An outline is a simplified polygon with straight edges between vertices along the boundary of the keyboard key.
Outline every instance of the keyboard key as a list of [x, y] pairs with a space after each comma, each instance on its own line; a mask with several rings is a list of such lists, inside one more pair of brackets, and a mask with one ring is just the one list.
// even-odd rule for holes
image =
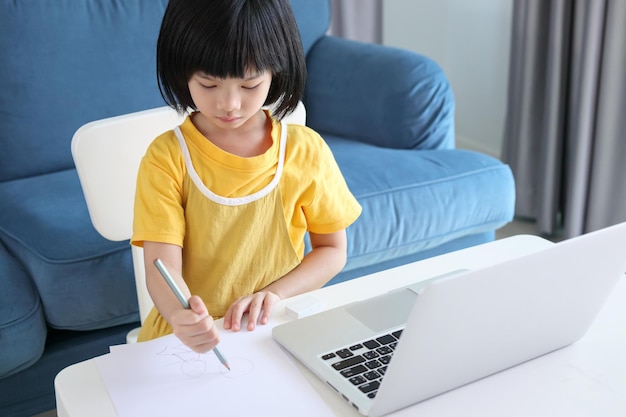
[[364, 365], [358, 365], [347, 369], [345, 369], [340, 372], [344, 377], [349, 378], [362, 373], [368, 371], [368, 367], [367, 369]]
[[393, 351], [393, 349], [388, 346], [383, 346], [381, 347], [376, 349], [376, 352], [380, 354], [381, 355], [387, 355], [392, 353]]
[[373, 399], [374, 399], [377, 393], [377, 391], [373, 391], [367, 394], [368, 398]]
[[368, 368], [373, 369], [383, 366], [382, 365], [378, 360], [373, 360], [371, 361], [365, 363], [365, 364]]
[[389, 364], [389, 363], [391, 359], [391, 355], [387, 355], [382, 357], [381, 357], [378, 359], [381, 363], [385, 365]]
[[401, 335], [403, 330], [401, 330], [403, 329], [392, 332], [392, 335], [398, 339], [399, 339]]
[[378, 381], [373, 381], [366, 383], [358, 387], [362, 392], [366, 394], [379, 388], [380, 384]]
[[387, 368], [387, 366], [382, 366], [384, 367], [378, 368], [376, 370], [377, 372], [384, 376], [386, 372]]
[[354, 385], [359, 385], [364, 383], [368, 381], [364, 378], [365, 377], [359, 375], [349, 379], [350, 382]]
[[369, 340], [363, 343], [366, 347], [370, 349], [374, 349], [380, 346], [380, 345], [377, 341], [373, 340]]
[[333, 368], [339, 371], [359, 364], [365, 362], [365, 360], [362, 356], [358, 355], [360, 356], [354, 356], [350, 358], [337, 362], [333, 364], [332, 365]]
[[354, 355], [349, 349], [340, 349], [342, 350], [338, 350], [336, 353], [339, 357], [344, 359], [350, 357]]
[[381, 377], [381, 376], [378, 372], [374, 371], [369, 371], [362, 375], [366, 378], [371, 381], [371, 380], [375, 380]]
[[374, 351], [370, 351], [363, 353], [363, 355], [362, 356], [367, 359], [374, 359], [380, 356], [379, 355], [379, 354]]
[[336, 357], [335, 353], [331, 353], [333, 352], [320, 356], [324, 360], [328, 360], [333, 358]]
[[352, 351], [358, 350], [363, 348], [363, 345], [359, 343], [359, 344], [354, 345], [349, 348]]
[[393, 336], [390, 334], [376, 338], [376, 339], [379, 343], [384, 345], [396, 342], [397, 339]]

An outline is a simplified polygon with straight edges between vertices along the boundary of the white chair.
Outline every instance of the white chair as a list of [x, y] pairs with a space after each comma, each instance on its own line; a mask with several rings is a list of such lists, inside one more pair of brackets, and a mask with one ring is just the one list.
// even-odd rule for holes
[[[90, 122], [78, 129], [72, 139], [71, 150], [92, 222], [95, 228], [104, 238], [114, 241], [129, 240], [132, 234], [133, 214], [137, 172], [142, 158], [149, 144], [160, 134], [182, 123], [185, 119], [168, 106]], [[147, 291], [142, 248], [131, 246], [141, 324], [154, 305]], [[304, 106], [301, 102], [298, 109], [283, 120], [289, 123], [305, 124], [306, 114]], [[127, 342], [135, 342], [139, 328], [131, 331], [127, 337]]]

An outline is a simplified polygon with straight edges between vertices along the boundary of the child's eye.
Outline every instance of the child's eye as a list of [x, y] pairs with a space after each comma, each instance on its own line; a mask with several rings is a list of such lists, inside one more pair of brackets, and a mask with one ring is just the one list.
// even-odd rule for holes
[[261, 83], [257, 83], [259, 84], [249, 86], [243, 85], [242, 88], [247, 90], [251, 90], [255, 89], [260, 86]]
[[214, 85], [208, 85], [200, 83], [200, 86], [206, 89], [211, 89], [217, 87]]

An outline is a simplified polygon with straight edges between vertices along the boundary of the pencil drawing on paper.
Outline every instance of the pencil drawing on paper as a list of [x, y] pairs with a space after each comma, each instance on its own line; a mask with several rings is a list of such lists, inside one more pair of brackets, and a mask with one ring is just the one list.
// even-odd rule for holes
[[[175, 359], [174, 364], [180, 364], [180, 369], [183, 375], [194, 378], [202, 376], [207, 370], [209, 360], [206, 354], [201, 354], [193, 351], [183, 344], [175, 346], [166, 346], [156, 355], [160, 356], [168, 356]], [[219, 373], [228, 378], [237, 378], [248, 374], [252, 372], [254, 368], [254, 364], [250, 359], [239, 357], [229, 358], [230, 371], [223, 366], [219, 361], [215, 364]]]
[[174, 347], [167, 346], [161, 351], [156, 354], [159, 356], [170, 356], [176, 359], [180, 366], [181, 372], [188, 377], [199, 377], [206, 371], [207, 367], [206, 359], [203, 358], [202, 355], [189, 349], [189, 348], [182, 344]]

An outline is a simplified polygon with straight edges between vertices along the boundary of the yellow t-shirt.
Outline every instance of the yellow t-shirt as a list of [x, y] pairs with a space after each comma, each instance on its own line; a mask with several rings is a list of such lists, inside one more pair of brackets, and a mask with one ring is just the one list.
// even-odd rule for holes
[[[299, 259], [303, 257], [305, 231], [321, 234], [332, 233], [345, 228], [355, 221], [361, 213], [361, 207], [350, 192], [329, 148], [318, 134], [304, 125], [288, 125], [284, 170], [279, 184], [285, 221], [293, 248]], [[187, 170], [181, 148], [172, 130], [154, 139], [141, 163], [137, 181], [132, 243], [141, 247], [144, 241], [149, 241], [175, 244], [184, 248], [185, 234], [185, 215], [193, 214], [195, 207], [186, 205], [189, 190], [185, 189]], [[279, 122], [272, 120], [272, 145], [264, 154], [248, 158], [239, 157], [224, 151], [205, 138], [196, 128], [188, 116], [180, 128], [188, 148], [194, 168], [205, 186], [215, 194], [228, 198], [243, 197], [260, 190], [272, 180], [277, 167], [281, 128]], [[214, 230], [213, 233], [223, 234], [227, 240], [227, 231]], [[250, 236], [250, 238], [268, 239], [268, 236]], [[199, 217], [208, 213], [197, 213]]]

